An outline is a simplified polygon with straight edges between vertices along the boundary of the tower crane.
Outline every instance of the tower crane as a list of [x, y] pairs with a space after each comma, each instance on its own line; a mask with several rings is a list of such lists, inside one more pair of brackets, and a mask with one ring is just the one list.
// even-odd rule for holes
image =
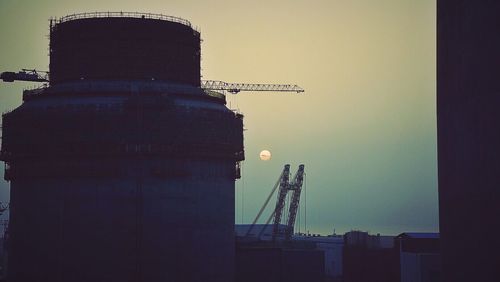
[[237, 94], [241, 91], [249, 91], [258, 92], [262, 91], [283, 92], [293, 92], [300, 93], [304, 92], [304, 89], [297, 85], [285, 84], [260, 84], [238, 83], [229, 83], [221, 81], [211, 80], [201, 80], [201, 88], [207, 90], [213, 90], [215, 91], [220, 90], [227, 91], [233, 94]]
[[[242, 91], [246, 91], [259, 92], [263, 91], [274, 92], [291, 92], [300, 93], [304, 92], [304, 89], [297, 85], [287, 84], [265, 84], [243, 83], [231, 83], [215, 80], [201, 80], [200, 86], [203, 90], [218, 91], [226, 91], [233, 94], [236, 94]], [[39, 82], [49, 82], [49, 72], [45, 71], [38, 71], [34, 69], [22, 69], [21, 71], [15, 72], [9, 71], [0, 73], [0, 79], [6, 82], [22, 81]]]
[[20, 70], [22, 71], [16, 72], [2, 72], [0, 75], [0, 79], [1, 79], [5, 82], [23, 81], [38, 82], [49, 82], [49, 73], [45, 71], [38, 71], [34, 69], [33, 70], [25, 69]]
[[294, 231], [295, 221], [298, 210], [305, 172], [304, 171], [304, 165], [301, 164], [292, 180], [290, 182], [290, 165], [286, 164], [278, 180], [271, 191], [264, 204], [259, 211], [256, 217], [247, 231], [246, 237], [249, 237], [251, 232], [265, 209], [275, 191], [279, 188], [275, 207], [264, 226], [258, 234], [257, 238], [260, 238], [262, 234], [272, 219], [273, 221], [273, 228], [272, 237], [273, 241], [283, 232], [279, 229], [283, 216], [283, 212], [287, 196], [290, 191], [291, 195], [287, 217], [286, 228], [284, 232], [284, 236], [286, 240], [290, 240]]

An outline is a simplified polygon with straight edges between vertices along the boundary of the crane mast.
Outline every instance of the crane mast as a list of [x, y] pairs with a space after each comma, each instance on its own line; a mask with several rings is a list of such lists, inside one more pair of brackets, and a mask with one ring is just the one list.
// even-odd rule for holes
[[295, 221], [299, 206], [301, 192], [303, 183], [304, 175], [304, 166], [305, 165], [301, 164], [295, 176], [291, 185], [290, 184], [290, 189], [292, 193], [291, 201], [289, 207], [289, 213], [287, 225], [287, 228], [285, 232], [285, 239], [290, 240], [293, 234]]
[[281, 222], [282, 214], [285, 203], [286, 196], [290, 186], [289, 182], [289, 178], [290, 172], [289, 173], [290, 166], [288, 163], [284, 168], [284, 169], [280, 183], [279, 188], [276, 204], [274, 212], [273, 229], [272, 238], [274, 241], [279, 234], [279, 226]]
[[[256, 217], [247, 231], [246, 236], [245, 234], [246, 237], [250, 236], [252, 230], [256, 223], [259, 219], [269, 202], [272, 196], [282, 181], [285, 176], [286, 173], [289, 173], [289, 165], [285, 165], [285, 166], [276, 183], [270, 193], [265, 202], [259, 211]], [[266, 225], [268, 224], [271, 218], [274, 214], [274, 211], [273, 213], [266, 223]]]
[[[247, 231], [245, 237], [250, 237], [251, 232], [268, 204], [275, 191], [278, 190], [277, 198], [275, 207], [257, 236], [257, 239], [259, 239], [271, 221], [273, 220], [272, 240], [275, 241], [280, 235], [284, 235], [286, 240], [290, 240], [294, 230], [295, 221], [299, 206], [301, 193], [305, 174], [303, 164], [299, 165], [298, 169], [292, 180], [290, 180], [290, 165], [286, 164], [276, 183], [273, 187], [270, 194], [269, 194], [254, 220]], [[283, 213], [288, 193], [292, 193], [290, 198], [288, 214], [285, 218], [287, 219], [286, 226], [284, 233], [280, 229], [280, 225], [283, 218]]]

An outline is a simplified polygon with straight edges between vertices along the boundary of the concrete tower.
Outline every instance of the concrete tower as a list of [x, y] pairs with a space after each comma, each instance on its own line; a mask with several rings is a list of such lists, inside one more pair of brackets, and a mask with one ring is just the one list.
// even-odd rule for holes
[[224, 96], [210, 96], [200, 89], [200, 35], [186, 20], [159, 15], [128, 13], [95, 13], [68, 16], [52, 22], [50, 29], [50, 86], [24, 92], [22, 106], [3, 115], [3, 139], [0, 158], [6, 162], [5, 178], [11, 182], [10, 219], [8, 249], [8, 281], [218, 281], [233, 281], [234, 241], [234, 181], [238, 173], [236, 164], [244, 159], [242, 116], [226, 109]]
[[500, 67], [500, 1], [438, 0], [438, 27], [437, 31], [438, 39], [437, 100], [438, 124], [439, 201], [441, 244], [443, 263], [443, 282], [478, 281], [500, 281], [500, 241], [497, 236], [500, 225]]

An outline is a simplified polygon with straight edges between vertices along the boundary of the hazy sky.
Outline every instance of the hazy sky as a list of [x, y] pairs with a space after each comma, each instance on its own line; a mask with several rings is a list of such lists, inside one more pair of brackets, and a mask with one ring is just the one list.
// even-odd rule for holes
[[[291, 163], [294, 173], [299, 163], [304, 163], [307, 175], [307, 229], [315, 233], [331, 233], [334, 227], [338, 233], [358, 229], [379, 233], [394, 234], [405, 231], [438, 231], [435, 92], [436, 80], [435, 0], [420, 0], [236, 1], [122, 1], [91, 0], [83, 1], [48, 0], [44, 1], [0, 0], [0, 72], [25, 68], [48, 69], [48, 19], [74, 13], [94, 11], [134, 11], [160, 13], [185, 18], [200, 28], [202, 37], [202, 78], [249, 83], [296, 83], [306, 89], [306, 94], [258, 93], [242, 93], [229, 97], [228, 106], [245, 114], [245, 145], [247, 158], [243, 166], [243, 178], [236, 182], [236, 223], [251, 222], [270, 191], [285, 163]], [[22, 89], [34, 84], [18, 82], [12, 84], [0, 83], [0, 111], [4, 111], [20, 106]], [[9, 184], [2, 180], [0, 184], [0, 201], [8, 202]], [[271, 150], [273, 157], [269, 162], [259, 161], [258, 154], [263, 149]], [[302, 206], [300, 224], [304, 232], [304, 206]]]

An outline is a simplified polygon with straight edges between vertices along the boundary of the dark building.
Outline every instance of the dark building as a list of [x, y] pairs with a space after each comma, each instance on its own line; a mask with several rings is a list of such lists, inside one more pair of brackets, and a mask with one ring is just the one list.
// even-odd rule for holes
[[236, 282], [319, 282], [325, 280], [324, 257], [324, 251], [315, 249], [315, 244], [291, 241], [293, 242], [238, 242], [236, 249]]
[[188, 21], [174, 17], [136, 14], [132, 18], [130, 13], [102, 13], [97, 17], [85, 17], [81, 15], [74, 15], [65, 17], [61, 20], [51, 22], [50, 39], [50, 81], [52, 85], [80, 79], [88, 80], [93, 79], [112, 80], [110, 79], [134, 80], [143, 79], [186, 84], [194, 86], [200, 86], [200, 33], [192, 28]]
[[5, 179], [11, 182], [10, 216], [7, 278], [9, 282], [40, 281], [64, 282], [91, 281], [142, 281], [233, 281], [235, 256], [234, 223], [234, 185], [237, 163], [243, 160], [243, 117], [226, 108], [224, 96], [212, 96], [200, 89], [200, 35], [187, 20], [159, 15], [131, 13], [94, 13], [68, 16], [50, 23], [50, 86], [24, 92], [22, 106], [3, 115], [1, 159], [6, 162]]
[[500, 1], [448, 0], [437, 0], [437, 94], [439, 197], [440, 225], [443, 278], [443, 282], [478, 281], [500, 281], [500, 249], [497, 230], [500, 230], [500, 130]]
[[[370, 235], [366, 232], [354, 231], [344, 234], [343, 263], [343, 282], [364, 282], [368, 281], [377, 282], [400, 282], [399, 271], [399, 258], [397, 249], [394, 246], [394, 241], [393, 237], [374, 235]], [[386, 243], [387, 240], [391, 243]]]
[[440, 241], [438, 233], [416, 233], [409, 232], [398, 235], [395, 239], [395, 247], [398, 251], [399, 255], [400, 274], [401, 282], [440, 282], [441, 272]]

